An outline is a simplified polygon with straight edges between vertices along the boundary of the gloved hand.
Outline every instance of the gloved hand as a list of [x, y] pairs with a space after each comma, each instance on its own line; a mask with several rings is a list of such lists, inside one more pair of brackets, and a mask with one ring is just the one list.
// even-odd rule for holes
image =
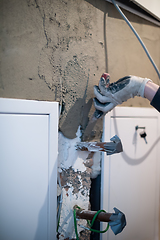
[[110, 226], [115, 235], [116, 235], [121, 232], [122, 232], [122, 231], [126, 225], [126, 219], [124, 213], [121, 212], [121, 211], [116, 208], [114, 208], [115, 213], [112, 214], [110, 218], [111, 221], [109, 223]]
[[144, 89], [147, 82], [152, 80], [147, 78], [143, 78], [135, 76], [126, 76], [118, 80], [117, 82], [109, 84], [109, 74], [105, 73], [101, 76], [101, 78], [99, 82], [99, 88], [98, 86], [94, 86], [94, 96], [95, 94], [94, 102], [95, 108], [105, 113], [112, 110], [115, 106], [120, 104], [125, 101], [136, 96], [139, 96], [144, 97]]

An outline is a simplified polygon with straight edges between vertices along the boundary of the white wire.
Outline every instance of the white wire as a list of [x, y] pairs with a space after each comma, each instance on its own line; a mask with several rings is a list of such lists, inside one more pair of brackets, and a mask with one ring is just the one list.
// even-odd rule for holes
[[158, 76], [160, 80], [160, 73], [158, 68], [152, 58], [143, 42], [138, 34], [127, 18], [124, 14], [119, 7], [117, 3], [115, 3], [115, 0], [112, 0], [112, 2], [121, 15], [129, 26], [139, 41], [147, 55], [152, 64], [156, 71], [158, 75]]

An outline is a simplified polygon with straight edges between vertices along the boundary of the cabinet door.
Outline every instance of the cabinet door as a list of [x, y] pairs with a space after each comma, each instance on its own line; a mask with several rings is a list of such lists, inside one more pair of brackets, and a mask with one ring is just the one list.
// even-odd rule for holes
[[133, 2], [143, 9], [147, 12], [148, 12], [152, 15], [159, 20], [160, 20], [160, 4], [159, 0], [152, 0], [152, 2], [148, 0], [147, 1], [145, 0], [133, 0]]
[[[111, 229], [104, 235], [102, 239], [112, 240], [116, 239], [121, 240], [137, 240], [135, 239], [144, 240], [151, 240], [158, 239], [158, 233], [159, 195], [159, 174], [158, 153], [159, 139], [160, 141], [159, 132], [159, 119], [156, 110], [152, 109], [124, 108], [117, 108], [110, 115], [105, 117], [105, 125], [104, 140], [107, 141], [116, 134], [121, 139], [123, 146], [123, 151], [122, 153], [109, 156], [104, 155], [102, 167], [103, 171], [102, 178], [102, 208], [112, 213], [115, 206], [125, 214], [127, 222], [125, 229], [119, 235], [115, 236]], [[144, 130], [140, 128], [145, 126], [146, 137], [146, 141], [140, 137], [140, 133]], [[136, 131], [136, 126], [141, 127]]]
[[[34, 240], [55, 239], [56, 233], [56, 180], [57, 182], [56, 173], [57, 137], [57, 126], [58, 112], [57, 103], [50, 104], [50, 112], [45, 102], [47, 113], [45, 107], [41, 102], [14, 100], [8, 100], [6, 104], [4, 99], [3, 102], [0, 102], [3, 109], [0, 114], [0, 240]], [[5, 104], [7, 110], [5, 113], [4, 106]], [[54, 114], [54, 119], [52, 118], [51, 114]], [[10, 106], [11, 111], [7, 109]], [[23, 109], [21, 113], [20, 107]], [[17, 107], [19, 104], [19, 110]], [[51, 123], [51, 118], [53, 122]]]

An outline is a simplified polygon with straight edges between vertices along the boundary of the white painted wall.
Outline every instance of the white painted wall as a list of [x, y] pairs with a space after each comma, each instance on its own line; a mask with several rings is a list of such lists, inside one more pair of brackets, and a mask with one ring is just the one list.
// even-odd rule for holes
[[0, 240], [34, 240], [55, 239], [56, 233], [56, 212], [57, 190], [57, 164], [58, 142], [58, 103], [9, 99], [0, 99]]
[[[103, 240], [129, 240], [127, 239], [133, 240], [137, 239], [142, 240], [154, 240], [158, 239], [159, 193], [159, 143], [160, 138], [159, 127], [160, 123], [159, 118], [159, 114], [155, 109], [147, 108], [139, 108], [117, 107], [110, 113], [105, 116], [104, 127], [104, 141], [108, 141], [113, 135], [117, 134], [122, 142], [124, 152], [110, 156], [104, 155], [102, 166], [102, 198], [101, 209], [104, 209], [108, 212], [113, 212], [113, 208], [116, 207], [124, 213], [127, 221], [127, 225], [121, 233], [115, 236], [111, 229], [106, 233], [101, 236]], [[136, 125], [146, 128], [147, 137], [146, 138], [148, 143], [146, 144], [139, 134], [143, 129], [135, 130]], [[104, 229], [106, 224], [102, 225]]]

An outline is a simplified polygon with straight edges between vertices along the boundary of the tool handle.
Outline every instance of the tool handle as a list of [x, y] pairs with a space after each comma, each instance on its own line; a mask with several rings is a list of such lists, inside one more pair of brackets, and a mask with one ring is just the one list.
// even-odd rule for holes
[[96, 119], [97, 119], [101, 118], [104, 114], [102, 111], [96, 109], [93, 115]]
[[[88, 211], [80, 209], [79, 209], [77, 210], [76, 211], [76, 216], [80, 218], [81, 219], [92, 220], [94, 216], [96, 213], [96, 211]], [[112, 213], [110, 213], [100, 212], [97, 217], [96, 220], [98, 220], [104, 222], [109, 222], [110, 220], [110, 216], [111, 218]]]

